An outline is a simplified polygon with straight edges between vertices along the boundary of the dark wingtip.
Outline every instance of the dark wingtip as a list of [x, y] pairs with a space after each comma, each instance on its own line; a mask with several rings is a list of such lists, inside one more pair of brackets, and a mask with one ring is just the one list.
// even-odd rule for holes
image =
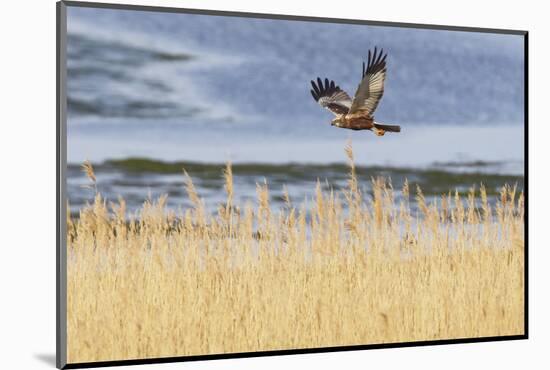
[[318, 98], [313, 90], [310, 90], [311, 93], [315, 101], [318, 101]]
[[317, 97], [317, 100], [320, 94], [320, 90], [318, 86], [317, 86], [313, 80], [311, 80], [311, 85]]
[[382, 63], [383, 53], [383, 48], [381, 48], [380, 51], [378, 61], [378, 63]]
[[378, 68], [383, 69], [385, 68], [385, 64], [387, 53], [385, 55], [383, 47], [379, 49], [376, 45], [372, 51], [369, 48], [368, 55], [366, 71], [364, 65], [365, 64], [363, 61], [363, 76], [369, 72], [374, 73], [374, 70], [378, 70]]
[[318, 101], [323, 97], [328, 96], [340, 90], [339, 86], [336, 85], [334, 81], [327, 78], [323, 80], [319, 77], [317, 77], [317, 83], [313, 80], [310, 81], [311, 85], [313, 89], [310, 91], [315, 100]]
[[381, 63], [385, 63], [387, 55], [387, 53], [382, 55], [384, 56], [381, 58]]
[[368, 52], [368, 56], [367, 67], [367, 70], [369, 66], [370, 68], [371, 62], [371, 51], [369, 48]]

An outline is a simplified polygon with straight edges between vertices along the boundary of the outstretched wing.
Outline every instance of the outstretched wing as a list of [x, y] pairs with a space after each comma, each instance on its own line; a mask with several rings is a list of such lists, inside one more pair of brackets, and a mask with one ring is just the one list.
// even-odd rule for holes
[[386, 58], [387, 54], [383, 54], [383, 48], [378, 55], [376, 46], [373, 53], [369, 49], [367, 67], [365, 71], [365, 64], [363, 61], [363, 67], [362, 80], [360, 83], [353, 99], [349, 113], [365, 112], [371, 118], [384, 92], [384, 84], [386, 76]]
[[317, 84], [313, 81], [311, 81], [312, 88], [311, 93], [314, 99], [323, 107], [329, 110], [336, 115], [339, 115], [348, 113], [351, 103], [351, 99], [347, 93], [339, 88], [341, 87], [335, 85], [334, 81], [330, 81], [325, 78], [324, 85], [320, 78], [317, 78]]

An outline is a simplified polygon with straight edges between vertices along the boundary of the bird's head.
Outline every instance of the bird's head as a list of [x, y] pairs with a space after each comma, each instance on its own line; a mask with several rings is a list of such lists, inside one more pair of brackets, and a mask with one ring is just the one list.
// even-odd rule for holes
[[331, 122], [331, 126], [334, 126], [339, 127], [340, 121], [340, 117], [338, 117], [334, 118]]

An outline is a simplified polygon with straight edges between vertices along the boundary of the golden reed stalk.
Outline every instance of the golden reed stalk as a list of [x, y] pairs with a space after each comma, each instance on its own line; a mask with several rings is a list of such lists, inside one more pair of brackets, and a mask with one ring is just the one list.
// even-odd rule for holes
[[[372, 196], [362, 194], [354, 169], [351, 142], [345, 149], [351, 164], [349, 186], [342, 194], [322, 190], [321, 182], [317, 184], [310, 218], [305, 203], [296, 209], [285, 189], [285, 205], [280, 209], [271, 208], [268, 183], [257, 184], [257, 206], [248, 203], [239, 209], [233, 198], [233, 173], [229, 162], [224, 172], [227, 200], [216, 215], [207, 213], [188, 173], [184, 172], [186, 189], [193, 206], [179, 217], [165, 207], [166, 198], [146, 201], [136, 217], [128, 218], [123, 198], [109, 207], [98, 192], [92, 204], [81, 210], [79, 219], [68, 219], [68, 358], [70, 362], [83, 362], [333, 346], [522, 334], [524, 326], [524, 198], [516, 189], [504, 185], [494, 211], [489, 204], [485, 187], [480, 188], [481, 209], [476, 208], [474, 187], [464, 202], [459, 193], [443, 195], [439, 203], [427, 203], [420, 188], [415, 191], [420, 215], [415, 215], [409, 204], [409, 183], [405, 182], [399, 203], [390, 184], [386, 179], [372, 179]], [[89, 163], [84, 168], [95, 188], [93, 169]]]

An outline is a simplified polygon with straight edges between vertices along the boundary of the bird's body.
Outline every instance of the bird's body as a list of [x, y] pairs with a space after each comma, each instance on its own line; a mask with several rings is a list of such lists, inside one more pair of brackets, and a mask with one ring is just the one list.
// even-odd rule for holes
[[317, 85], [313, 80], [311, 83], [313, 88], [311, 91], [313, 98], [323, 107], [329, 110], [336, 115], [331, 124], [336, 127], [354, 130], [372, 130], [377, 136], [382, 136], [387, 132], [400, 132], [400, 126], [380, 124], [374, 120], [373, 114], [384, 92], [384, 84], [386, 73], [386, 55], [382, 55], [382, 49], [378, 55], [375, 47], [373, 54], [369, 50], [367, 67], [363, 62], [363, 68], [362, 79], [352, 100], [347, 93], [335, 85], [334, 81], [329, 81], [326, 77], [324, 82], [319, 78], [317, 78]]
[[374, 126], [374, 119], [366, 116], [362, 114], [342, 114], [333, 119], [331, 123], [334, 126], [342, 128], [348, 128], [354, 130], [366, 130], [364, 129], [371, 130]]

